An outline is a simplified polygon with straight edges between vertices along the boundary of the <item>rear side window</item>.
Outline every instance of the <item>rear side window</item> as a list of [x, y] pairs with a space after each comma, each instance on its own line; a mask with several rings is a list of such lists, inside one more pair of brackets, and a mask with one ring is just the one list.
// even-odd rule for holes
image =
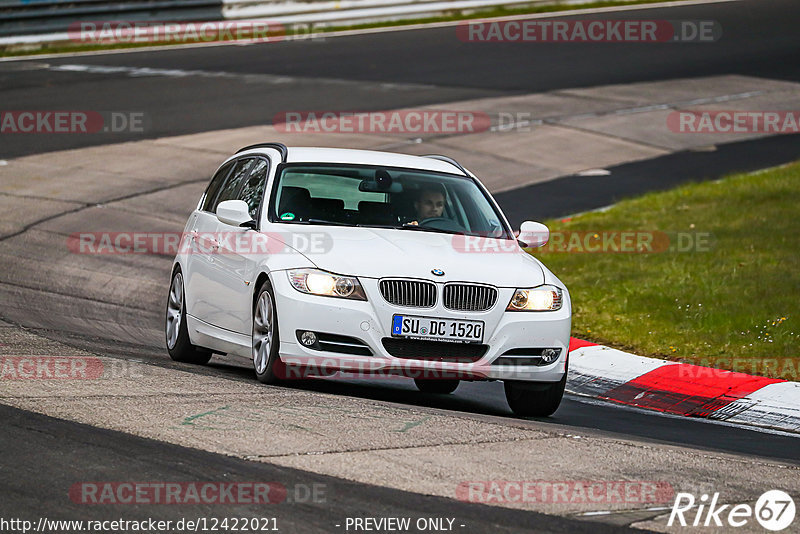
[[264, 193], [267, 178], [268, 164], [267, 160], [259, 158], [257, 159], [249, 176], [245, 182], [240, 194], [239, 198], [248, 204], [250, 215], [254, 220], [258, 220], [258, 215]]
[[232, 200], [237, 198], [237, 194], [246, 179], [254, 161], [253, 157], [246, 159], [237, 161], [233, 170], [221, 188], [216, 198], [211, 205], [209, 211], [214, 212], [219, 203], [228, 200]]
[[221, 167], [213, 177], [206, 191], [202, 206], [202, 210], [207, 211], [213, 211], [211, 208], [218, 193], [235, 162], [231, 161]]

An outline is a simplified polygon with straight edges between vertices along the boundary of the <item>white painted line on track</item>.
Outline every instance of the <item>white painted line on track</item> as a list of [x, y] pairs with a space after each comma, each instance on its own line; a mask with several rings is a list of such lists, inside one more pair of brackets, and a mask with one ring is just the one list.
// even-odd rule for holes
[[[608, 510], [575, 513], [574, 516], [584, 517], [599, 516], [615, 514], [630, 514], [644, 511], [651, 512], [664, 511], [671, 510], [671, 507], [649, 507], [651, 508], [635, 509], [630, 509]], [[692, 508], [698, 507], [696, 505]]]
[[575, 175], [584, 177], [603, 176], [607, 176], [611, 175], [611, 171], [604, 169], [588, 169], [583, 171], [580, 171]]
[[408, 84], [328, 78], [313, 78], [281, 75], [197, 70], [171, 69], [165, 69], [142, 67], [69, 64], [47, 66], [48, 70], [56, 72], [65, 72], [95, 74], [120, 74], [135, 78], [142, 77], [163, 77], [180, 78], [191, 77], [239, 79], [251, 82], [258, 82], [276, 85], [304, 82], [313, 84], [346, 85], [374, 86], [384, 90], [406, 90], [413, 91], [434, 89], [435, 86], [420, 84]]

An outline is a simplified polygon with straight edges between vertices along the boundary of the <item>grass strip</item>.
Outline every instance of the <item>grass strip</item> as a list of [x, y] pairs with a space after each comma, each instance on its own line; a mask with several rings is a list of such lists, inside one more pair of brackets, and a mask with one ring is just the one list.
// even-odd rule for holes
[[[653, 356], [758, 375], [800, 380], [800, 219], [800, 162], [756, 173], [735, 175], [716, 181], [690, 184], [665, 192], [657, 192], [620, 202], [609, 209], [546, 222], [551, 230], [551, 243], [533, 254], [547, 264], [570, 289], [573, 300], [573, 335], [646, 356]], [[622, 231], [639, 231], [629, 243], [636, 252], [613, 252]], [[600, 252], [586, 252], [599, 246]]]

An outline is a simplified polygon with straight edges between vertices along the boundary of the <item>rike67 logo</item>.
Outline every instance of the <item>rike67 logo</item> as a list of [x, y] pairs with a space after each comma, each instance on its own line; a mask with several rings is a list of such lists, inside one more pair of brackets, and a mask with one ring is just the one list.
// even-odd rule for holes
[[710, 500], [708, 494], [703, 494], [698, 501], [693, 494], [681, 492], [677, 494], [666, 526], [701, 527], [740, 527], [750, 524], [754, 518], [764, 529], [772, 531], [781, 531], [793, 524], [796, 511], [794, 500], [786, 492], [779, 490], [770, 490], [761, 495], [753, 508], [750, 504], [719, 504], [719, 492], [714, 493]]

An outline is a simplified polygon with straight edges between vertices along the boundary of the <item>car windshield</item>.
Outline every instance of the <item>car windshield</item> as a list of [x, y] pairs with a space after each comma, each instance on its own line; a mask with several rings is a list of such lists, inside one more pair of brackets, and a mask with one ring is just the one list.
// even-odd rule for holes
[[290, 164], [284, 166], [275, 182], [269, 217], [273, 222], [392, 228], [484, 236], [512, 240], [511, 234], [487, 196], [472, 178], [412, 169], [355, 165], [323, 164]]

